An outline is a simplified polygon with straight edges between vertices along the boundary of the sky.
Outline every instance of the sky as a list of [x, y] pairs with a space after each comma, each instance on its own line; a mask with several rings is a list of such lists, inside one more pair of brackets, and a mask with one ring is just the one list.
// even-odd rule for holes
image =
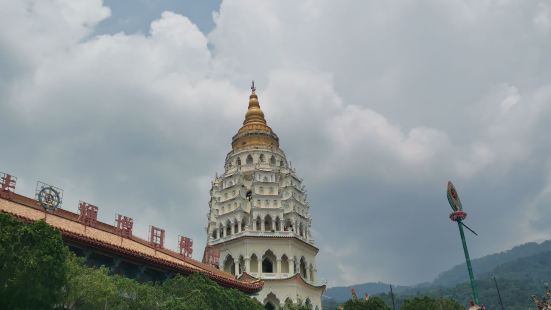
[[280, 137], [281, 146], [306, 185], [311, 205], [312, 233], [319, 250], [317, 258], [318, 277], [332, 286], [377, 281], [408, 285], [432, 280], [437, 274], [464, 260], [456, 225], [447, 218], [451, 210], [446, 199], [446, 181], [453, 180], [468, 216], [466, 221], [480, 236], [467, 235], [471, 257], [479, 257], [523, 243], [551, 239], [551, 3], [547, 1], [480, 0], [358, 1], [255, 1], [251, 0], [203, 1], [0, 0], [0, 133], [4, 136], [0, 149], [0, 170], [18, 176], [17, 193], [33, 197], [38, 180], [64, 189], [63, 208], [76, 212], [79, 199], [99, 206], [99, 219], [112, 224], [117, 213], [134, 217], [136, 234], [145, 238], [150, 224], [167, 229], [167, 246], [175, 249], [178, 234], [194, 238], [194, 257], [200, 258], [205, 242], [210, 183], [221, 171], [233, 136], [242, 123], [247, 107], [250, 83], [254, 78], [260, 103], [269, 124]]

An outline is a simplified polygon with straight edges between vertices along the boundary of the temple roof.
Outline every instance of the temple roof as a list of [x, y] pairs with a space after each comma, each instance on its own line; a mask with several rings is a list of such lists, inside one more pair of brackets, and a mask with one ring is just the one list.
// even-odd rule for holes
[[99, 221], [91, 225], [85, 225], [78, 220], [78, 214], [62, 209], [57, 209], [52, 212], [44, 212], [36, 200], [10, 192], [0, 190], [0, 212], [8, 213], [24, 221], [30, 222], [43, 219], [50, 225], [60, 230], [64, 240], [76, 241], [89, 246], [100, 248], [139, 260], [145, 261], [163, 268], [173, 270], [180, 273], [187, 274], [198, 272], [203, 274], [225, 287], [232, 287], [248, 293], [256, 292], [262, 289], [263, 281], [256, 279], [239, 280], [230, 274], [212, 266], [184, 256], [165, 248], [155, 248], [147, 241], [136, 236], [124, 237], [119, 234], [116, 227]]

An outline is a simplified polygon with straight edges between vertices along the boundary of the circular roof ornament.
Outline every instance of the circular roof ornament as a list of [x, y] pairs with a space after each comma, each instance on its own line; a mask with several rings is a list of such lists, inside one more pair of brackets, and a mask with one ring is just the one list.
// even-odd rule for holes
[[43, 187], [38, 194], [38, 201], [39, 203], [44, 209], [52, 211], [56, 209], [60, 206], [61, 202], [61, 197], [58, 191], [49, 185], [48, 187]]

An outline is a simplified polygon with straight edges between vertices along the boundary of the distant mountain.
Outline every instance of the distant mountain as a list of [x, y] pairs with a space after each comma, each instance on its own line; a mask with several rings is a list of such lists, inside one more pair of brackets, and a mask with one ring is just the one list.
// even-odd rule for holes
[[[551, 282], [551, 251], [548, 251], [517, 259], [500, 265], [483, 275], [478, 276], [476, 281], [481, 302], [485, 304], [488, 309], [500, 309], [499, 301], [497, 291], [493, 277], [497, 279], [504, 305], [507, 310], [535, 309], [530, 297], [534, 294], [538, 295], [543, 293], [545, 282]], [[433, 285], [424, 289], [412, 289], [404, 291], [398, 298], [398, 303], [409, 295], [414, 295], [419, 294], [437, 296], [445, 296], [450, 297], [464, 304], [471, 299], [471, 290], [469, 281], [466, 281], [453, 287]], [[389, 296], [385, 296], [388, 302], [390, 302]]]
[[[486, 256], [472, 261], [477, 280], [480, 298], [490, 309], [499, 309], [498, 298], [493, 279], [495, 275], [499, 285], [506, 309], [511, 310], [533, 308], [530, 298], [530, 294], [537, 294], [543, 292], [545, 282], [551, 283], [551, 239], [539, 244], [534, 242], [520, 245], [506, 251]], [[453, 298], [462, 303], [466, 303], [470, 298], [471, 293], [466, 264], [460, 264], [442, 273], [431, 283], [425, 283], [412, 286], [401, 286], [393, 287], [396, 298], [397, 306], [408, 296], [421, 294], [422, 295], [443, 296]], [[359, 284], [345, 287], [328, 288], [325, 294], [324, 305], [331, 305], [323, 309], [334, 309], [333, 305], [343, 302], [351, 298], [351, 288], [354, 287], [359, 297], [363, 296], [366, 291], [371, 295], [381, 295], [390, 305], [389, 284], [379, 282]]]
[[[390, 284], [379, 282], [370, 282], [366, 283], [343, 287], [336, 287], [328, 288], [324, 294], [326, 298], [330, 298], [338, 302], [343, 302], [351, 298], [351, 289], [355, 288], [357, 296], [362, 298], [366, 292], [370, 295], [375, 295], [385, 293], [389, 293], [390, 289]], [[410, 288], [406, 286], [393, 286], [393, 292], [400, 292], [405, 290]]]
[[[523, 244], [506, 251], [486, 256], [472, 260], [473, 270], [476, 277], [484, 276], [498, 266], [522, 258], [527, 257], [544, 252], [551, 251], [551, 240], [549, 240], [538, 244], [534, 242]], [[450, 287], [468, 281], [468, 276], [466, 264], [464, 263], [454, 267], [447, 271], [440, 273], [432, 283], [433, 286], [441, 286]]]

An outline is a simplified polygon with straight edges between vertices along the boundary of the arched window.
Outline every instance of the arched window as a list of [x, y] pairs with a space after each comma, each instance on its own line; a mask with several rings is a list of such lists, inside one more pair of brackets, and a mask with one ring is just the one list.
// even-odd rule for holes
[[231, 233], [231, 229], [232, 225], [230, 221], [229, 223], [229, 219], [226, 223], [226, 231], [225, 235], [228, 236], [229, 236], [233, 233]]
[[281, 222], [279, 217], [276, 217], [275, 224], [275, 229], [276, 231], [280, 231], [281, 229]]
[[265, 253], [262, 260], [262, 273], [274, 273], [275, 271], [274, 269], [276, 258], [272, 251], [268, 249]]
[[294, 308], [294, 304], [290, 297], [286, 298], [284, 303], [285, 307], [285, 309], [290, 309]]
[[268, 177], [266, 176], [263, 177], [263, 182], [268, 182]]
[[246, 221], [244, 218], [241, 223], [241, 231], [245, 231]]
[[268, 258], [264, 258], [262, 262], [262, 272], [265, 273], [273, 273], [273, 263]]
[[304, 257], [301, 257], [300, 262], [299, 269], [300, 267], [300, 272], [301, 276], [305, 279], [308, 279], [307, 274], [307, 265]]
[[270, 163], [271, 165], [275, 165], [276, 164], [276, 160], [274, 156], [272, 155], [270, 159]]
[[272, 219], [270, 215], [266, 215], [264, 225], [265, 223], [265, 231], [271, 231], [273, 230], [272, 223]]
[[241, 160], [238, 156], [237, 161], [237, 166], [241, 166]]
[[302, 221], [299, 225], [299, 234], [302, 238], [304, 236], [303, 233], [303, 226]]
[[249, 165], [253, 163], [253, 157], [249, 154], [246, 159], [246, 164]]
[[276, 308], [276, 304], [279, 308], [280, 302], [280, 301], [273, 292], [270, 292], [266, 297], [263, 302], [264, 306], [264, 309], [271, 310], [275, 310]]
[[289, 273], [289, 261], [287, 256], [285, 255], [283, 255], [281, 259], [281, 273]]
[[292, 223], [290, 219], [286, 219], [284, 225], [284, 231], [293, 231], [293, 227]]
[[282, 160], [280, 160], [280, 167], [284, 167], [284, 161]]
[[225, 260], [223, 266], [223, 270], [232, 274], [235, 274], [235, 263], [233, 257], [230, 255], [228, 255]]
[[214, 229], [212, 232], [212, 238], [215, 239], [216, 239], [217, 231], [217, 229]]
[[264, 154], [260, 154], [260, 155], [259, 159], [261, 163], [264, 163], [265, 162], [265, 158]]
[[220, 238], [224, 237], [224, 228], [222, 224], [219, 225]]
[[311, 281], [314, 281], [314, 268], [312, 264], [310, 264], [309, 267], [309, 277]]
[[312, 309], [312, 304], [309, 298], [306, 298], [305, 305], [307, 308], [308, 309]]
[[258, 258], [255, 253], [251, 256], [250, 263], [250, 269], [251, 273], [257, 273], [258, 271]]
[[259, 231], [261, 230], [261, 219], [259, 215], [256, 220], [256, 230]]
[[236, 234], [239, 230], [239, 224], [236, 219], [235, 221], [234, 219], [234, 231]]

